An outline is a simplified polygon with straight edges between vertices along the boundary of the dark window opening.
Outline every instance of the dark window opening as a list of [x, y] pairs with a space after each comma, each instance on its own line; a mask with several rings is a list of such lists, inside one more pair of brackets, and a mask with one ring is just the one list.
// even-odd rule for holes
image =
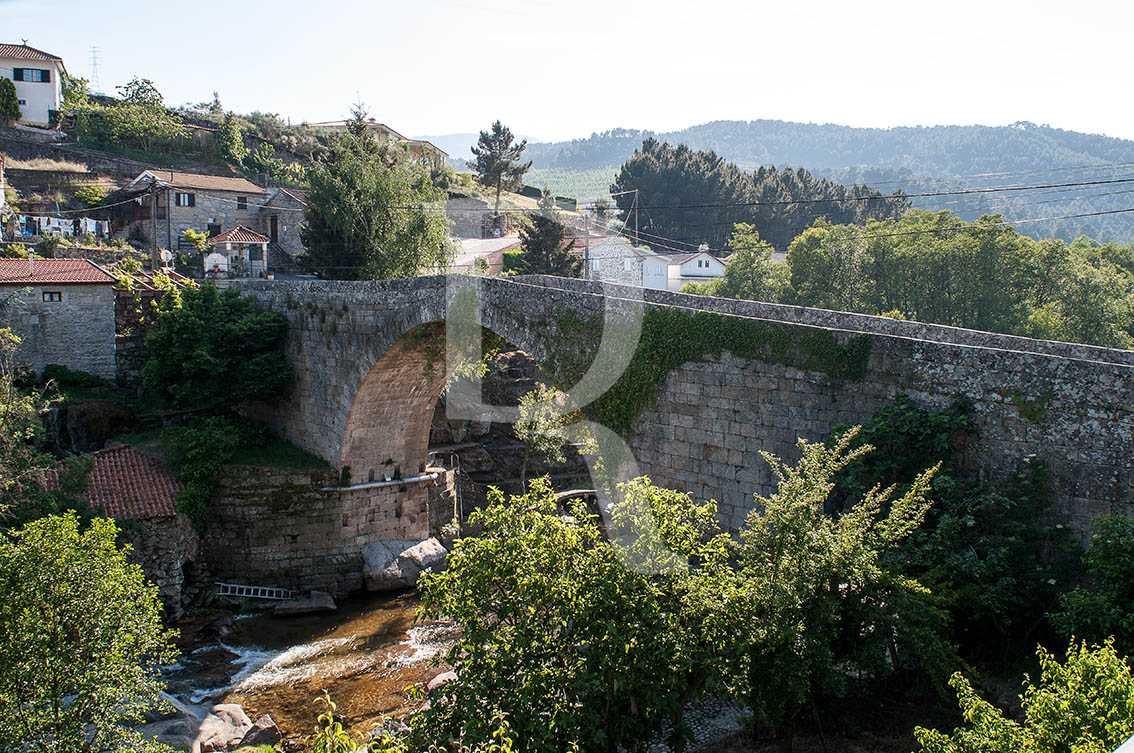
[[44, 291], [42, 294], [42, 298], [43, 302], [62, 302], [63, 299], [61, 291]]

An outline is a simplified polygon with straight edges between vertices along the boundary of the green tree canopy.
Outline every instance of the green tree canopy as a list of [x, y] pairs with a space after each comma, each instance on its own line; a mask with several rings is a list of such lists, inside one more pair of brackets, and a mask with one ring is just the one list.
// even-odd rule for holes
[[175, 408], [199, 411], [223, 410], [277, 397], [291, 376], [291, 369], [280, 352], [287, 330], [287, 320], [279, 312], [259, 312], [253, 299], [243, 296], [233, 287], [220, 292], [210, 283], [183, 290], [180, 306], [173, 306], [171, 295], [163, 300], [154, 331], [146, 338], [151, 357], [143, 369], [143, 378], [147, 387], [168, 400]]
[[482, 185], [495, 191], [495, 203], [494, 214], [499, 214], [500, 195], [502, 190], [517, 190], [522, 184], [523, 176], [531, 166], [531, 162], [521, 163], [520, 160], [527, 144], [526, 139], [516, 144], [510, 130], [498, 120], [492, 124], [490, 131], [480, 131], [477, 145], [470, 149], [475, 159], [469, 163], [469, 167], [475, 172]]
[[15, 85], [10, 79], [4, 78], [0, 78], [0, 122], [8, 124], [18, 120], [22, 117]]
[[573, 239], [568, 239], [566, 227], [555, 218], [542, 215], [532, 215], [530, 226], [521, 228], [520, 235], [522, 252], [513, 270], [522, 274], [541, 274], [565, 277], [578, 277], [582, 267], [582, 259], [568, 252]]
[[21, 531], [0, 533], [0, 748], [7, 750], [74, 751], [164, 751], [164, 747], [144, 738], [131, 727], [141, 722], [144, 712], [157, 705], [161, 682], [158, 667], [173, 660], [172, 635], [163, 629], [157, 587], [147, 583], [140, 566], [128, 564], [125, 553], [116, 547], [117, 529], [112, 521], [97, 519], [82, 533], [76, 516], [44, 518], [27, 524]]
[[368, 132], [360, 136], [345, 133], [336, 141], [329, 154], [315, 162], [308, 172], [310, 187], [307, 193], [306, 221], [301, 231], [309, 267], [325, 278], [352, 280], [401, 278], [444, 268], [453, 256], [443, 209], [445, 194], [434, 187], [424, 167], [404, 160], [390, 160]]
[[240, 166], [249, 153], [244, 144], [242, 132], [233, 113], [226, 113], [218, 130], [214, 147], [219, 158], [232, 165]]

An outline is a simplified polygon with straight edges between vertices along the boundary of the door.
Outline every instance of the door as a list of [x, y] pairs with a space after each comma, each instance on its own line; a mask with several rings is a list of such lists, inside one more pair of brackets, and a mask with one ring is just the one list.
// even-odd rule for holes
[[278, 215], [271, 215], [269, 218], [269, 237], [272, 243], [278, 243]]

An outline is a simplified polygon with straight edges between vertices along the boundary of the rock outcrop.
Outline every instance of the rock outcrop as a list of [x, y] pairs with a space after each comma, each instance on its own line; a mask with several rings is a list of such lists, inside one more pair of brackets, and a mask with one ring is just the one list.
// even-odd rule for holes
[[254, 725], [239, 704], [219, 704], [211, 708], [209, 713], [201, 722], [190, 748], [190, 753], [211, 753], [215, 751], [228, 751], [235, 750]]

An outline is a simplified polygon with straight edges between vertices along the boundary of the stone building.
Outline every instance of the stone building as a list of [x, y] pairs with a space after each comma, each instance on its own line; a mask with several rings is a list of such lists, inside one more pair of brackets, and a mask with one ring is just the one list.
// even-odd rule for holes
[[186, 248], [183, 232], [190, 229], [212, 237], [239, 225], [254, 226], [270, 192], [240, 177], [188, 173], [155, 169], [144, 170], [124, 190], [125, 194], [136, 196], [138, 203], [130, 219], [148, 242], [156, 242], [158, 247], [171, 249]]
[[206, 276], [219, 277], [263, 278], [269, 276], [268, 249], [270, 238], [239, 225], [207, 240], [211, 250], [204, 258], [204, 269]]
[[611, 237], [593, 246], [589, 249], [586, 279], [665, 290], [668, 288], [670, 259], [643, 246], [634, 246], [622, 237]]
[[176, 620], [181, 614], [186, 574], [196, 560], [199, 544], [197, 533], [186, 516], [177, 512], [177, 496], [183, 486], [157, 457], [129, 446], [121, 445], [94, 452], [88, 488], [84, 495], [95, 511], [118, 522], [123, 536], [131, 546], [130, 561], [141, 566], [149, 580], [157, 586], [168, 620]]
[[39, 371], [49, 364], [57, 364], [112, 380], [116, 378], [115, 313], [115, 275], [86, 259], [0, 259], [0, 301], [9, 300], [1, 320], [22, 339], [15, 357], [20, 365]]
[[304, 253], [300, 229], [303, 223], [306, 206], [306, 198], [304, 190], [292, 188], [271, 188], [271, 195], [260, 210], [258, 217], [258, 224], [252, 227], [269, 238], [272, 245], [285, 254], [287, 259], [281, 259], [277, 253], [272, 262], [293, 260]]

